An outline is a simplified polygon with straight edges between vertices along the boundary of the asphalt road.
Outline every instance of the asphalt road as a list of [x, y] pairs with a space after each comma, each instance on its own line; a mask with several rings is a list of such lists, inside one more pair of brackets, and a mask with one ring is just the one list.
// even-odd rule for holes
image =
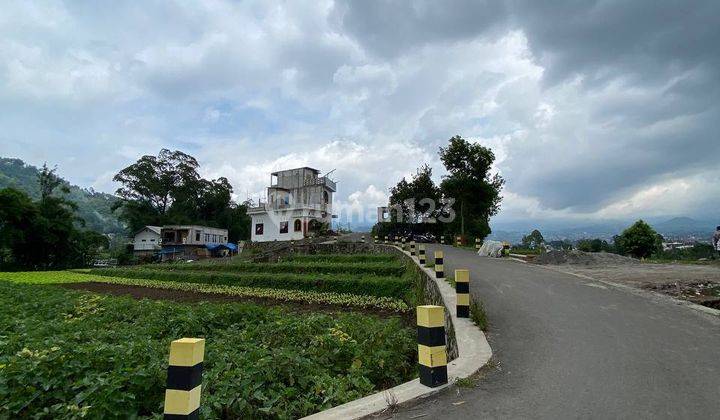
[[471, 272], [471, 294], [484, 300], [490, 322], [488, 337], [496, 363], [474, 387], [451, 390], [418, 405], [401, 410], [393, 417], [398, 419], [543, 418], [720, 418], [720, 319], [668, 301], [635, 294], [597, 282], [518, 262], [478, 257], [471, 251], [444, 246], [446, 273], [458, 268], [469, 268]]

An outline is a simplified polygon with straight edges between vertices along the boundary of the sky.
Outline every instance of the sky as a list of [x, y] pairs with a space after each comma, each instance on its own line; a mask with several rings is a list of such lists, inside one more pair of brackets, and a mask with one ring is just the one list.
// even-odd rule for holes
[[205, 178], [228, 177], [239, 201], [263, 195], [272, 171], [309, 165], [331, 174], [339, 182], [335, 203], [371, 210], [387, 201], [388, 188], [426, 162], [439, 182], [444, 173], [437, 151], [455, 134], [493, 149], [497, 158], [494, 169], [506, 179], [501, 212], [494, 221], [537, 220], [596, 220], [669, 215], [716, 216], [720, 202], [720, 1], [446, 1], [114, 1], [8, 1], [0, 9], [0, 156], [20, 158], [33, 165], [57, 165], [59, 174], [77, 185], [113, 193], [113, 175], [145, 154], [157, 154], [161, 148], [181, 150], [198, 158]]

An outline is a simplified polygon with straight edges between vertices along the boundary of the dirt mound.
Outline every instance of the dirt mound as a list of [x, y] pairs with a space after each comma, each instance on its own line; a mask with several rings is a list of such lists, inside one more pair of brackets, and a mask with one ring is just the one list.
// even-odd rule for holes
[[638, 264], [637, 260], [619, 255], [605, 252], [591, 253], [575, 250], [568, 251], [558, 250], [554, 250], [539, 255], [532, 261], [537, 264], [556, 265], [568, 264], [572, 265], [597, 266]]

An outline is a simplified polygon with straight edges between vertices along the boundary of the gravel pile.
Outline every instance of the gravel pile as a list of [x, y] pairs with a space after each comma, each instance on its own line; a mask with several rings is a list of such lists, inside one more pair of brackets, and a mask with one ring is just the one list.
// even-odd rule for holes
[[558, 250], [554, 250], [538, 255], [533, 261], [534, 263], [548, 265], [560, 265], [564, 264], [573, 265], [593, 266], [624, 265], [637, 264], [639, 260], [615, 254], [605, 252], [591, 253], [575, 250], [568, 251]]

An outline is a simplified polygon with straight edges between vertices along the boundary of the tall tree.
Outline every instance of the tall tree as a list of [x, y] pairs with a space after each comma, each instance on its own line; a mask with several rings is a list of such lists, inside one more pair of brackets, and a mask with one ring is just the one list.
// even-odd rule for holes
[[504, 184], [503, 178], [498, 174], [491, 175], [491, 169], [495, 156], [491, 149], [475, 143], [471, 143], [459, 136], [454, 136], [449, 141], [449, 146], [440, 149], [440, 158], [449, 174], [445, 176], [440, 186], [443, 195], [446, 200], [454, 200], [453, 209], [457, 216], [450, 227], [463, 235], [467, 232], [476, 237], [483, 238], [490, 233], [489, 219], [499, 211], [501, 199], [501, 191]]
[[522, 240], [522, 244], [524, 247], [533, 249], [542, 245], [545, 241], [541, 233], [538, 229], [534, 229], [530, 234], [523, 237]]
[[642, 220], [639, 220], [631, 226], [623, 231], [621, 234], [614, 237], [615, 247], [620, 254], [626, 255], [630, 255], [637, 258], [645, 258], [662, 250], [662, 245], [663, 237], [656, 232], [651, 226]]

